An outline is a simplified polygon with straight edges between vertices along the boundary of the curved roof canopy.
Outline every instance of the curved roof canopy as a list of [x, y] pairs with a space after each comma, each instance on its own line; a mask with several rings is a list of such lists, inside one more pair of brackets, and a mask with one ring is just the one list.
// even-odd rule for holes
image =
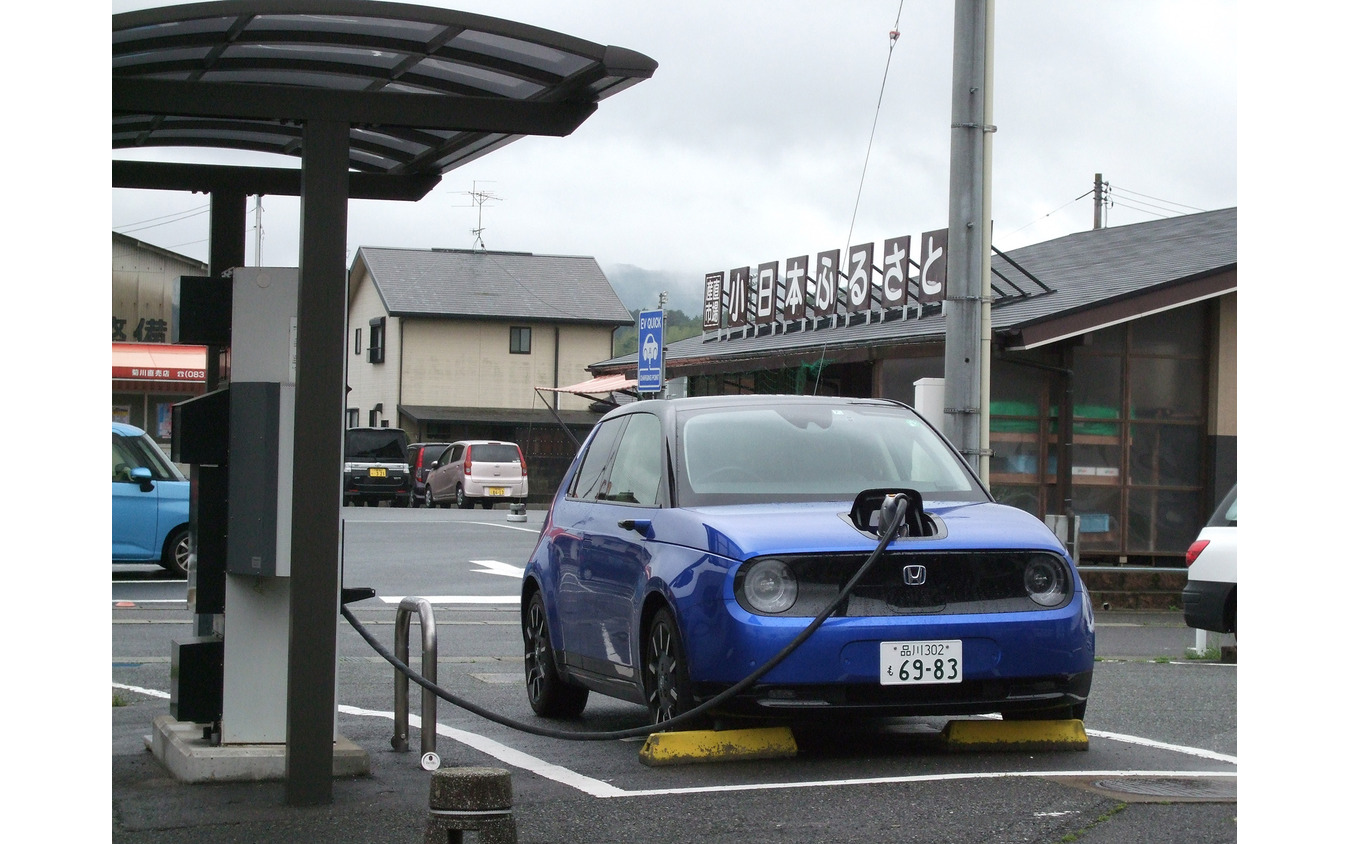
[[[112, 51], [113, 148], [212, 147], [300, 156], [305, 120], [337, 120], [349, 123], [353, 197], [420, 198], [446, 172], [528, 134], [566, 136], [594, 112], [598, 101], [653, 75], [657, 62], [634, 51], [595, 43], [511, 21], [450, 10], [364, 0], [227, 0], [142, 10], [113, 16]], [[204, 190], [223, 177], [247, 178], [249, 193], [297, 193], [298, 171], [178, 165], [118, 161], [113, 164], [115, 186]]]

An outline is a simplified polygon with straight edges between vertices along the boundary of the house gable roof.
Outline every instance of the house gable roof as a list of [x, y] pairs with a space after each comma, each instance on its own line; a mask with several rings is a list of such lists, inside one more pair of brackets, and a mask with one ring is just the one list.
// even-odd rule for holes
[[360, 247], [353, 267], [364, 265], [390, 316], [428, 318], [504, 319], [613, 325], [632, 324], [632, 318], [593, 257], [467, 250]]

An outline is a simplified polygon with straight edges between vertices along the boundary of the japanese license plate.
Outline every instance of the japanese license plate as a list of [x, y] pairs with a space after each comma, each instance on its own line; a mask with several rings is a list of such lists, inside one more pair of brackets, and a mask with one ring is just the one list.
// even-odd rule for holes
[[382, 478], [387, 476], [387, 470], [384, 468], [379, 468], [371, 467], [368, 473], [369, 477], [378, 477]]
[[880, 646], [880, 684], [885, 685], [904, 685], [958, 683], [963, 679], [962, 652], [962, 640], [937, 640], [929, 641], [882, 642]]
[[507, 492], [506, 488], [502, 487], [487, 487], [487, 494], [490, 496], [505, 496]]

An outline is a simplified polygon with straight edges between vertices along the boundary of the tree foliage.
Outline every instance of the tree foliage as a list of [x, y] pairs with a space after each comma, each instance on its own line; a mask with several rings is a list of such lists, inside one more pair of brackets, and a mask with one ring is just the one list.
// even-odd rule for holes
[[[682, 310], [666, 310], [664, 318], [664, 341], [667, 346], [677, 341], [700, 335], [702, 331], [701, 313], [698, 319], [687, 316]], [[634, 325], [616, 329], [614, 343], [614, 358], [637, 353], [637, 332], [636, 325], [639, 309], [630, 310], [634, 320]]]

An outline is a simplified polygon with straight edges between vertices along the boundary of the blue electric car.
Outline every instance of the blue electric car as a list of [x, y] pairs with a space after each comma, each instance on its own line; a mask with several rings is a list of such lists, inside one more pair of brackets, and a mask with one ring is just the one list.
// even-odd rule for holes
[[[1091, 604], [1073, 562], [1052, 532], [1032, 515], [997, 503], [948, 442], [915, 411], [899, 402], [791, 396], [727, 396], [636, 402], [613, 410], [596, 426], [561, 481], [524, 574], [522, 612], [527, 694], [535, 712], [546, 717], [577, 717], [591, 691], [647, 705], [654, 724], [682, 714], [724, 693], [769, 661], [823, 615], [818, 628], [757, 682], [717, 703], [719, 715], [799, 716], [845, 711], [861, 715], [947, 715], [997, 713], [1010, 720], [1083, 718], [1091, 684], [1095, 641]], [[891, 523], [899, 536], [877, 550]], [[868, 570], [846, 589], [866, 562]]]

